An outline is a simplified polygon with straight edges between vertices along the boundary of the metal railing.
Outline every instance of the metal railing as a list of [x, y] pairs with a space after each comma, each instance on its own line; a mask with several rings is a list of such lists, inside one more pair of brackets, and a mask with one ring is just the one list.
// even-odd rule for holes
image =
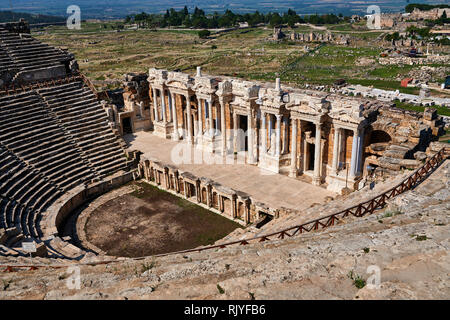
[[[378, 209], [384, 206], [387, 200], [395, 197], [413, 188], [425, 180], [447, 157], [446, 152], [450, 152], [450, 148], [443, 148], [432, 157], [421, 167], [415, 171], [403, 181], [394, 187], [371, 199], [336, 213], [332, 214], [313, 220], [265, 235], [214, 245], [179, 251], [155, 255], [150, 257], [159, 257], [178, 254], [207, 251], [205, 250], [220, 249], [235, 245], [247, 245], [251, 243], [258, 243], [273, 240], [279, 240], [296, 236], [301, 234], [324, 229], [335, 225], [347, 217], [352, 216], [357, 217], [361, 217], [372, 214]], [[13, 268], [30, 268], [34, 270], [39, 267], [50, 267], [61, 268], [62, 266], [54, 266], [48, 265], [36, 266], [0, 266], [7, 268], [3, 271], [13, 271]], [[119, 262], [121, 260], [112, 260], [89, 263], [81, 263], [77, 265], [95, 265]], [[129, 259], [133, 260], [142, 260], [149, 257], [139, 257]]]

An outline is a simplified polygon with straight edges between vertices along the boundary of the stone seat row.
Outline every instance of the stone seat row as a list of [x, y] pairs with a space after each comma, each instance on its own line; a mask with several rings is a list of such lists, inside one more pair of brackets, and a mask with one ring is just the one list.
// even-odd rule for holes
[[47, 207], [51, 201], [53, 194], [60, 194], [60, 192], [54, 183], [47, 178], [40, 172], [28, 166], [23, 162], [13, 156], [7, 157], [8, 165], [3, 165], [3, 161], [0, 165], [1, 166], [0, 187], [0, 194], [3, 195], [35, 210], [41, 211]]
[[39, 93], [47, 103], [49, 108], [54, 112], [69, 135], [74, 139], [89, 161], [99, 174], [103, 175], [124, 168], [126, 162], [124, 157], [122, 149], [117, 139], [107, 124], [107, 117], [106, 113], [98, 103], [95, 96], [90, 89], [86, 87], [82, 81], [75, 81], [70, 83], [38, 90]]
[[[22, 158], [30, 163], [37, 169], [44, 174], [63, 190], [83, 182], [90, 180], [93, 176], [92, 172], [77, 152], [76, 147], [65, 134], [56, 120], [52, 118], [41, 101], [41, 105], [37, 104], [37, 109], [41, 108], [40, 121], [36, 120], [35, 113], [31, 114], [33, 121], [29, 122], [26, 114], [22, 117], [23, 126], [17, 125], [9, 128], [4, 134], [0, 134], [0, 138], [3, 144], [15, 152]], [[14, 104], [16, 108], [6, 105], [3, 109], [11, 110], [10, 117], [16, 118], [13, 111], [22, 110], [16, 106], [26, 102], [25, 100]], [[38, 102], [40, 97], [35, 93], [36, 97], [27, 94], [29, 101]], [[42, 146], [50, 143], [53, 145], [53, 149], [42, 148]], [[54, 158], [55, 152], [61, 156]], [[38, 157], [42, 161], [35, 161]]]
[[14, 70], [15, 73], [20, 72], [38, 71], [50, 67], [58, 67], [63, 65], [65, 61], [69, 61], [71, 56], [66, 52], [46, 44], [44, 44], [28, 35], [23, 34], [21, 35], [3, 30], [0, 33], [0, 70]]
[[[1, 243], [0, 255], [5, 254], [4, 246], [9, 247], [9, 254], [20, 254], [18, 246], [22, 240], [32, 236], [38, 243], [43, 241], [39, 223], [43, 213], [64, 194], [84, 183], [88, 183], [127, 168], [128, 163], [119, 140], [108, 124], [107, 115], [91, 90], [80, 80], [72, 80], [71, 82], [44, 88], [32, 89], [22, 93], [0, 96], [0, 194], [1, 198], [0, 215], [0, 229], [11, 235], [5, 243]], [[44, 240], [50, 254], [60, 258], [75, 258], [80, 252], [69, 246], [65, 242], [61, 243], [57, 240]]]

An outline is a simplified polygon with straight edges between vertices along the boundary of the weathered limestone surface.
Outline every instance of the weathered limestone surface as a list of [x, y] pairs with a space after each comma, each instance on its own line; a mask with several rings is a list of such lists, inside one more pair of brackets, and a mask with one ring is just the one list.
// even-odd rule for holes
[[[7, 273], [2, 276], [9, 284], [8, 288], [0, 293], [2, 299], [32, 298], [45, 299], [246, 299], [253, 297], [257, 299], [450, 299], [450, 287], [447, 275], [450, 271], [449, 240], [449, 223], [450, 197], [449, 188], [450, 168], [448, 160], [423, 185], [397, 198], [387, 210], [362, 219], [356, 219], [319, 233], [307, 234], [296, 238], [242, 247], [232, 247], [215, 251], [177, 255], [160, 258], [148, 258], [142, 261], [127, 260], [113, 264], [81, 267], [81, 290], [69, 290], [65, 287], [64, 270], [43, 269], [31, 272]], [[367, 286], [358, 290], [349, 277], [349, 272], [366, 280], [373, 274], [367, 272], [368, 266], [377, 266], [380, 270], [380, 288], [372, 289]], [[217, 285], [224, 289], [224, 293], [220, 294]]]

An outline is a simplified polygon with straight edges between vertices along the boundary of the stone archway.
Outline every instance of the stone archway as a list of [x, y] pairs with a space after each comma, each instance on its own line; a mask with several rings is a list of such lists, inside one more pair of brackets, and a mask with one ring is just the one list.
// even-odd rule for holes
[[370, 145], [374, 143], [388, 143], [392, 142], [392, 138], [390, 134], [383, 130], [374, 130], [370, 133], [369, 144]]

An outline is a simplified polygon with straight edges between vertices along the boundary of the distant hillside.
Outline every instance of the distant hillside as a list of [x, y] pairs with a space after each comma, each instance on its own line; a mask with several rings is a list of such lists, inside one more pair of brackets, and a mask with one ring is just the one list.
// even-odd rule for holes
[[415, 4], [410, 4], [405, 7], [405, 11], [409, 13], [413, 12], [415, 8], [416, 8], [423, 11], [428, 11], [437, 8], [450, 8], [450, 5], [445, 4], [433, 5], [423, 4], [419, 4], [413, 3]]
[[[268, 1], [252, 0], [223, 0], [219, 1], [205, 0], [100, 0], [93, 1], [89, 0], [41, 0], [37, 1], [25, 0], [15, 0], [10, 2], [12, 6], [8, 6], [6, 0], [0, 0], [0, 10], [8, 10], [32, 13], [41, 13], [49, 15], [63, 16], [67, 17], [66, 10], [69, 5], [77, 4], [80, 8], [83, 19], [111, 19], [124, 18], [128, 15], [134, 15], [142, 12], [153, 13], [164, 13], [168, 7], [179, 11], [186, 5], [191, 12], [196, 6], [203, 9], [207, 13], [217, 12], [222, 13], [228, 9], [240, 14], [253, 13], [257, 10], [262, 13], [275, 12], [285, 12], [289, 9], [295, 10], [299, 15], [310, 14], [342, 14], [346, 15], [359, 14], [366, 14], [369, 5], [379, 5], [383, 13], [394, 12], [403, 12], [408, 1], [392, 0], [272, 0]], [[448, 0], [408, 0], [410, 2], [434, 5], [443, 2], [448, 2]]]
[[61, 17], [48, 15], [34, 14], [23, 13], [19, 12], [5, 11], [0, 11], [0, 23], [7, 22], [17, 21], [22, 18], [29, 22], [30, 24], [47, 23], [64, 22], [67, 18]]

